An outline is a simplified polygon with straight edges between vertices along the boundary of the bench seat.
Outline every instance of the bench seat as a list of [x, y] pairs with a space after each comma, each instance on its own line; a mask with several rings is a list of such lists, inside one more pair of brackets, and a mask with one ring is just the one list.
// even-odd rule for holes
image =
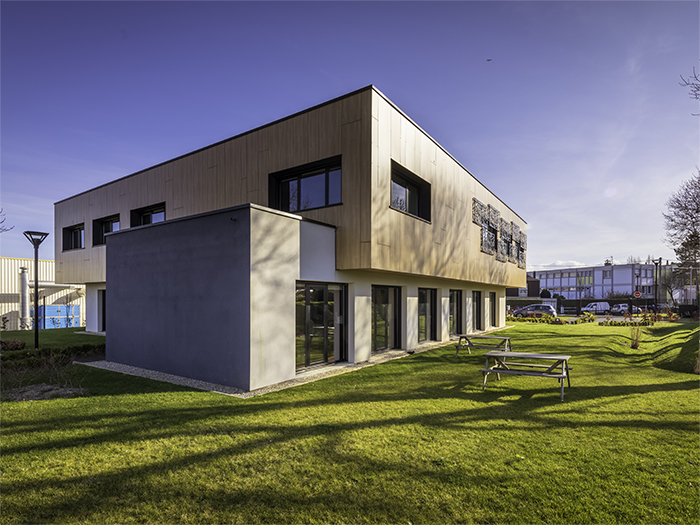
[[550, 373], [536, 372], [527, 370], [511, 369], [488, 368], [484, 368], [479, 370], [484, 374], [488, 373], [505, 374], [534, 376], [541, 377], [559, 379], [564, 379], [568, 376], [563, 372], [557, 373]]

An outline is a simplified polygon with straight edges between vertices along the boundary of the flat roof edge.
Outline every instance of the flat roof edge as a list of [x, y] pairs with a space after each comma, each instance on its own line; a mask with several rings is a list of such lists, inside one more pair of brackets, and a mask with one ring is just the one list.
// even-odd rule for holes
[[170, 163], [221, 145], [249, 134], [254, 133], [266, 128], [297, 117], [305, 113], [313, 111], [325, 106], [329, 105], [371, 89], [375, 89], [373, 85], [369, 85], [351, 92], [302, 110], [265, 124], [219, 141], [167, 160], [118, 178], [55, 202], [54, 206], [61, 203], [79, 196], [109, 185]]

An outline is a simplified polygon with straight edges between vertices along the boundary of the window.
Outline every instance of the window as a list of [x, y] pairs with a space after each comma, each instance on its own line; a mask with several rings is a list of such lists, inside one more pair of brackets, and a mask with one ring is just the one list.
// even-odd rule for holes
[[165, 203], [161, 203], [159, 204], [150, 206], [134, 210], [131, 211], [131, 227], [141, 226], [164, 221], [165, 219]]
[[399, 348], [401, 343], [400, 336], [400, 321], [401, 317], [400, 312], [400, 288], [396, 287], [382, 286], [376, 286], [372, 285], [372, 351], [375, 352], [393, 348]]
[[84, 240], [84, 224], [80, 224], [68, 227], [63, 229], [63, 250], [65, 251], [77, 249], [81, 249], [85, 247]]
[[606, 279], [610, 279], [612, 274], [611, 270], [604, 270], [603, 273], [603, 278]]
[[112, 232], [119, 231], [120, 227], [120, 218], [118, 214], [117, 215], [95, 220], [93, 222], [93, 246], [102, 245], [106, 244], [105, 235]]
[[341, 178], [341, 156], [332, 158], [276, 173], [270, 175], [270, 194], [269, 198], [270, 206], [288, 212], [296, 212], [342, 204]]
[[462, 328], [462, 290], [449, 290], [449, 335], [459, 335], [463, 333]]
[[430, 289], [418, 288], [418, 342], [422, 342], [428, 340], [437, 340], [437, 289]]
[[392, 161], [391, 186], [391, 197], [390, 206], [394, 209], [401, 211], [428, 221], [431, 221], [431, 193], [430, 184], [420, 178], [396, 163]]

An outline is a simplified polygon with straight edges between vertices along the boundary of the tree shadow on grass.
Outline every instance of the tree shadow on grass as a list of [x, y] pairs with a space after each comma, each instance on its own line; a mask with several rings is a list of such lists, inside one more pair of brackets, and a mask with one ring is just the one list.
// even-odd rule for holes
[[[161, 494], [164, 501], [150, 501], [153, 507], [201, 497], [201, 508], [217, 513], [242, 512], [235, 521], [250, 521], [253, 515], [260, 521], [275, 521], [274, 512], [284, 512], [283, 502], [298, 506], [313, 504], [329, 509], [335, 520], [363, 520], [355, 506], [387, 522], [433, 520], [419, 508], [383, 497], [381, 489], [347, 497], [359, 489], [334, 490], [331, 494], [301, 493], [282, 484], [250, 483], [243, 462], [261, 451], [269, 451], [271, 464], [275, 462], [277, 447], [313, 448], [319, 462], [333, 465], [332, 473], [351, 484], [374, 486], [378, 479], [410, 480], [416, 486], [500, 483], [513, 472], [481, 474], [459, 471], [447, 463], [409, 457], [379, 460], [348, 445], [347, 436], [367, 435], [378, 436], [404, 431], [409, 442], [446, 429], [470, 433], [488, 443], [493, 430], [507, 421], [510, 429], [530, 431], [579, 427], [592, 402], [658, 392], [678, 392], [698, 390], [697, 380], [631, 385], [588, 385], [565, 387], [565, 403], [560, 402], [557, 382], [533, 378], [493, 381], [481, 392], [481, 355], [466, 356], [457, 362], [448, 355], [424, 353], [250, 400], [221, 397], [130, 376], [129, 391], [151, 394], [191, 392], [189, 396], [145, 396], [140, 403], [116, 400], [92, 405], [93, 400], [72, 400], [78, 408], [60, 411], [45, 410], [23, 420], [3, 422], [3, 464], [20, 455], [107, 448], [136, 449], [144, 442], [184, 443], [201, 439], [216, 439], [216, 446], [190, 452], [185, 449], [166, 453], [163, 446], [142, 464], [114, 461], [112, 467], [82, 469], [75, 475], [50, 474], [3, 484], [3, 498], [10, 503], [11, 514], [32, 522], [76, 520], [89, 522], [96, 511], [111, 507], [119, 513], [124, 501], [133, 501], [133, 492], [148, 487], [148, 495]], [[201, 494], [190, 495], [154, 488], [158, 482], [167, 483], [173, 472], [201, 471], [203, 476], [222, 475], [225, 483], [210, 482]], [[659, 430], [661, 423], [643, 408], [585, 422], [587, 426]], [[665, 430], [696, 432], [695, 420], [663, 422]], [[16, 438], [40, 433], [49, 436], [43, 444]], [[39, 508], [22, 495], [44, 493]], [[465, 516], [443, 514], [443, 521], [470, 521]], [[115, 380], [115, 374], [99, 370], [102, 380]], [[168, 515], [158, 521], [175, 521], [178, 516]], [[335, 493], [339, 504], [330, 502]]]

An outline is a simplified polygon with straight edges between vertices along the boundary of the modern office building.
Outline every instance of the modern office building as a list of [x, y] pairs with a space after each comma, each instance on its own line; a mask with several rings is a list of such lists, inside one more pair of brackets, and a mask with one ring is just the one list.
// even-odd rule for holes
[[653, 299], [658, 296], [660, 302], [664, 303], [671, 300], [667, 295], [667, 288], [663, 283], [663, 276], [672, 270], [673, 265], [667, 263], [661, 265], [636, 263], [567, 268], [562, 268], [528, 272], [528, 277], [540, 280], [540, 289], [548, 289], [552, 295], [557, 294], [562, 296], [566, 299], [606, 299], [610, 297], [630, 296], [639, 291], [642, 299]]
[[372, 85], [349, 94], [56, 203], [55, 210], [57, 282], [86, 284], [88, 331], [106, 331], [108, 360], [252, 390], [288, 379], [309, 366], [338, 361], [361, 362], [388, 348], [412, 349], [429, 342], [450, 340], [451, 335], [505, 326], [505, 288], [526, 285], [526, 222]]

